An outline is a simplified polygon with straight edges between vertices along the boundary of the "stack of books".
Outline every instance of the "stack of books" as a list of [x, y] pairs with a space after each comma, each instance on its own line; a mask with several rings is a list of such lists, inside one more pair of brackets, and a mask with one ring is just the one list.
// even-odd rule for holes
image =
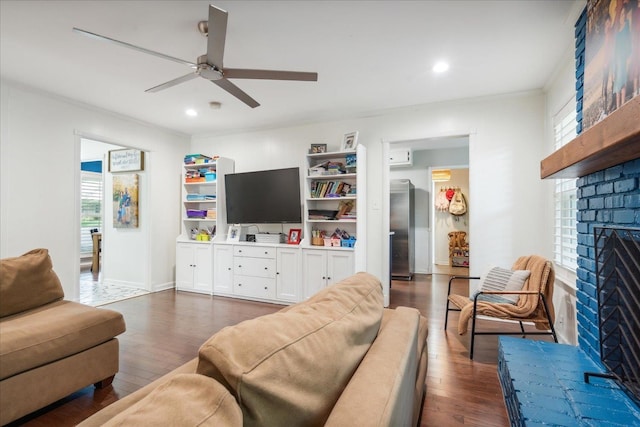
[[184, 158], [184, 164], [188, 165], [191, 164], [201, 164], [210, 163], [214, 162], [217, 158], [219, 156], [211, 157], [200, 154], [187, 154]]
[[196, 193], [186, 194], [186, 200], [189, 201], [199, 201], [216, 200], [216, 195], [202, 194]]
[[309, 210], [308, 213], [308, 219], [311, 220], [334, 220], [336, 215], [339, 211], [329, 210]]

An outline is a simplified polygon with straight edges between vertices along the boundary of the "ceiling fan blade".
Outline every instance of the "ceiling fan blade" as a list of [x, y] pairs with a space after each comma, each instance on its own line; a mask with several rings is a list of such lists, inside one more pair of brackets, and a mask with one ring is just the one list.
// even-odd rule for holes
[[144, 48], [127, 43], [105, 36], [94, 33], [74, 27], [71, 31], [93, 38], [103, 41], [114, 43], [118, 45], [142, 52], [148, 54], [172, 61], [194, 68], [198, 66], [191, 62], [187, 61], [167, 55]]
[[174, 86], [179, 84], [193, 79], [198, 77], [198, 74], [194, 73], [189, 73], [189, 74], [182, 76], [164, 83], [146, 90], [144, 92], [157, 92]]
[[209, 65], [213, 65], [220, 69], [223, 67], [223, 59], [227, 28], [228, 13], [224, 10], [218, 8], [210, 4], [209, 10], [208, 29], [207, 56], [207, 61]]
[[227, 78], [252, 79], [284, 80], [307, 81], [318, 81], [318, 74], [314, 72], [304, 72], [288, 71], [270, 70], [248, 69], [241, 69], [225, 68], [223, 71], [223, 75]]
[[260, 104], [239, 88], [225, 78], [217, 80], [210, 80], [214, 83], [223, 89], [243, 102], [252, 108], [257, 108]]

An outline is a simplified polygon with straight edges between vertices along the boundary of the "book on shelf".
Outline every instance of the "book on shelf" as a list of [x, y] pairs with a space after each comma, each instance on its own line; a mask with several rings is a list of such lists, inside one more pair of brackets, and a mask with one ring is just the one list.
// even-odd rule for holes
[[352, 185], [343, 181], [312, 181], [310, 189], [310, 195], [312, 198], [343, 197], [351, 191]]
[[356, 154], [347, 154], [345, 157], [346, 168], [353, 168], [352, 171], [348, 171], [348, 173], [355, 173], [356, 169], [355, 168], [357, 165], [357, 158]]
[[338, 211], [332, 210], [317, 210], [312, 209], [308, 210], [308, 219], [311, 220], [334, 220]]
[[355, 219], [355, 216], [350, 216], [350, 214], [355, 204], [352, 200], [342, 200], [344, 201], [340, 201], [338, 208], [338, 212], [335, 216], [336, 219]]
[[195, 193], [191, 193], [186, 195], [186, 200], [189, 201], [205, 201], [216, 200], [216, 195], [202, 194]]
[[218, 157], [219, 156], [212, 157], [201, 154], [187, 154], [184, 158], [184, 164], [186, 165], [201, 164], [213, 163]]

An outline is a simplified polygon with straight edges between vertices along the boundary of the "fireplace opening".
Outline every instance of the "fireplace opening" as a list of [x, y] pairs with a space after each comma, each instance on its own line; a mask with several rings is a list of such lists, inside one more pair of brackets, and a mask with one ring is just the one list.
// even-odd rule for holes
[[603, 364], [608, 371], [607, 374], [585, 373], [585, 379], [588, 383], [588, 376], [602, 376], [614, 379], [640, 407], [640, 229], [595, 227], [594, 231], [598, 305], [600, 357]]

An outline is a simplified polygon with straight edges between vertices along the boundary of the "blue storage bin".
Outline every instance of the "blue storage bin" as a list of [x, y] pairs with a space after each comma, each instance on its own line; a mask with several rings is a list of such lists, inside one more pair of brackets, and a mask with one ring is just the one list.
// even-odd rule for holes
[[352, 248], [355, 246], [356, 238], [352, 237], [348, 238], [350, 239], [342, 239], [341, 242], [341, 247], [345, 247]]

